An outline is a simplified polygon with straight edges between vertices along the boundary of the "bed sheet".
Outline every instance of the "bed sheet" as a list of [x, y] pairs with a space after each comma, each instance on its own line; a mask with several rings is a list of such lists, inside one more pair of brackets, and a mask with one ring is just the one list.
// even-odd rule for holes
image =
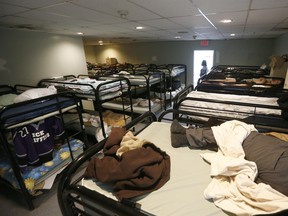
[[[73, 78], [75, 79], [71, 79], [57, 82], [49, 81], [42, 83], [45, 85], [52, 85], [72, 90], [76, 95], [82, 98], [84, 97], [90, 99], [95, 100], [98, 95], [99, 99], [104, 100], [116, 97], [121, 95], [121, 85], [122, 87], [122, 91], [128, 88], [128, 84], [124, 81], [123, 80], [119, 81], [109, 82], [113, 80], [113, 78], [110, 80], [99, 80], [87, 78]], [[97, 91], [97, 95], [95, 94], [95, 90], [96, 90], [99, 89], [99, 91]]]
[[[92, 90], [90, 86], [89, 85], [93, 86], [94, 89], [97, 89], [100, 84], [102, 84], [101, 88], [100, 86], [100, 91], [109, 92], [113, 92], [119, 90], [119, 82], [106, 83], [110, 81], [111, 80], [99, 80], [87, 78], [77, 78], [69, 80], [63, 82], [68, 84], [67, 85], [66, 87], [74, 89], [80, 89], [80, 90], [85, 92], [89, 92]], [[86, 86], [84, 85], [77, 85], [78, 84], [90, 84]], [[75, 85], [69, 85], [70, 83]]]
[[185, 72], [185, 68], [182, 66], [176, 66], [172, 68], [171, 75], [172, 76], [174, 77], [180, 75], [180, 74]]
[[[215, 216], [226, 215], [223, 211], [210, 202], [205, 199], [203, 194], [205, 189], [211, 181], [210, 174], [210, 165], [205, 162], [199, 154], [210, 151], [206, 150], [191, 150], [187, 148], [178, 148], [176, 149], [172, 147], [170, 137], [170, 123], [160, 122], [154, 122], [137, 136], [141, 139], [147, 139], [166, 152], [171, 157], [171, 168], [170, 179], [162, 188], [147, 195], [133, 200], [142, 205], [141, 209], [154, 215], [161, 216], [168, 216], [197, 215], [206, 216], [211, 215]], [[92, 190], [96, 190], [113, 199], [117, 199], [111, 193], [112, 189], [108, 186], [95, 181], [82, 179], [82, 185]]]
[[7, 94], [1, 95], [0, 98], [0, 110], [6, 106], [10, 105], [14, 103], [14, 100], [17, 96], [17, 94], [9, 93]]
[[[40, 116], [42, 119], [41, 115], [46, 117], [48, 116], [44, 114], [52, 113], [55, 114], [54, 112], [58, 110], [57, 103], [57, 99], [53, 97], [53, 99], [42, 100], [29, 103], [25, 103], [21, 104], [18, 106], [13, 106], [13, 105], [8, 109], [3, 109], [3, 110], [0, 114], [3, 125], [8, 127], [9, 126], [23, 121], [23, 119], [26, 119], [25, 123], [27, 123], [29, 119], [30, 120]], [[58, 100], [59, 104], [62, 109], [70, 109], [76, 106], [74, 100], [70, 98], [64, 97], [59, 97]]]
[[[110, 101], [102, 104], [103, 107], [107, 109], [116, 110], [121, 110], [119, 111], [126, 110], [124, 111], [131, 112], [131, 110], [130, 105], [124, 104], [124, 109], [122, 103], [117, 101]], [[149, 106], [140, 106], [136, 103], [134, 103], [133, 105], [132, 103], [133, 109], [133, 113], [142, 114], [148, 111], [149, 111]], [[151, 111], [155, 113], [158, 113], [160, 110], [161, 112], [162, 107], [161, 103], [159, 103], [151, 101]], [[147, 100], [148, 99], [144, 100], [147, 101]]]
[[182, 83], [181, 87], [180, 87], [175, 90], [170, 92], [171, 91], [166, 91], [165, 93], [153, 92], [157, 97], [162, 99], [163, 101], [164, 99], [164, 93], [166, 97], [166, 100], [170, 100], [172, 99], [185, 88], [185, 85], [183, 84]]
[[164, 72], [165, 73], [167, 73], [167, 71], [170, 71], [170, 74], [169, 75], [173, 77], [175, 77], [185, 72], [185, 67], [181, 66], [173, 66], [172, 68], [168, 68], [170, 67], [162, 69], [161, 68], [157, 70]]
[[160, 77], [155, 75], [156, 76], [150, 75], [152, 76], [144, 75], [120, 75], [116, 74], [112, 76], [115, 77], [124, 77], [128, 79], [129, 79], [130, 85], [136, 85], [143, 86], [147, 86], [147, 81], [149, 78], [149, 85], [152, 85], [160, 82]]
[[[34, 194], [36, 189], [42, 189], [44, 181], [50, 176], [59, 170], [66, 165], [71, 161], [69, 148], [67, 144], [63, 144], [59, 149], [54, 149], [53, 159], [39, 166], [22, 173], [22, 176], [24, 180], [24, 183], [30, 194]], [[19, 189], [19, 185], [8, 160], [4, 155], [0, 155], [0, 177], [11, 183], [14, 187]], [[83, 152], [83, 142], [79, 140], [75, 139], [70, 139], [70, 143], [73, 154], [74, 157], [78, 155]]]
[[196, 99], [209, 99], [223, 101], [239, 102], [255, 104], [256, 105], [267, 105], [275, 107], [279, 106], [277, 102], [278, 98], [274, 97], [262, 97], [243, 95], [226, 94], [214, 93], [210, 93], [199, 91], [192, 91], [187, 95], [187, 99], [188, 97], [195, 98], [192, 100], [186, 100], [181, 104], [180, 109], [189, 109], [197, 112], [201, 112], [206, 113], [213, 116], [217, 115], [230, 117], [235, 118], [244, 118], [256, 114], [281, 116], [281, 110], [279, 109], [259, 108], [255, 108], [250, 106], [246, 106], [227, 104], [218, 103], [214, 102], [209, 102], [199, 101]]

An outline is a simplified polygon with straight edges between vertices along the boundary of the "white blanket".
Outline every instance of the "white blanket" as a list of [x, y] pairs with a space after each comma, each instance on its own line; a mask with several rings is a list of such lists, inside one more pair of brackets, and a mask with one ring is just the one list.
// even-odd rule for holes
[[257, 167], [255, 163], [244, 159], [245, 155], [242, 145], [243, 140], [252, 132], [256, 130], [253, 125], [248, 125], [239, 121], [233, 120], [212, 128], [213, 133], [219, 148], [218, 153], [205, 153], [200, 156], [211, 164], [211, 176], [213, 177], [211, 182], [205, 190], [204, 193], [205, 198], [209, 200], [212, 199], [216, 206], [226, 211], [239, 215], [271, 214], [286, 209], [288, 205], [288, 197], [277, 191], [268, 185], [263, 183], [258, 184], [254, 182], [257, 175]]
[[[185, 106], [190, 106], [187, 108], [192, 109], [193, 106], [193, 111], [197, 111], [201, 113], [205, 113], [214, 116], [225, 116], [235, 118], [244, 118], [255, 114], [274, 115], [281, 115], [281, 110], [279, 109], [260, 108], [259, 105], [266, 105], [277, 108], [279, 106], [277, 102], [278, 98], [274, 97], [262, 97], [243, 95], [226, 94], [216, 93], [211, 93], [199, 91], [191, 91], [187, 96], [187, 98], [195, 98], [192, 100], [187, 100], [183, 101], [181, 109], [185, 109]], [[237, 105], [229, 104], [229, 102], [239, 102], [244, 104], [242, 105]], [[209, 102], [201, 101], [201, 99], [215, 100], [215, 102]], [[228, 102], [226, 104], [218, 103], [216, 101], [222, 102], [224, 101]], [[255, 106], [247, 105], [247, 103], [255, 104]]]

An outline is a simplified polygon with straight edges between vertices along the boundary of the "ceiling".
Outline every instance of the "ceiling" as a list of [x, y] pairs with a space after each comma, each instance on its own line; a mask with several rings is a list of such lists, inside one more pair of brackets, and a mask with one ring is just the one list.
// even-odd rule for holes
[[[82, 32], [82, 36], [86, 44], [98, 44], [98, 40], [102, 40], [104, 44], [111, 43], [126, 43], [152, 41], [178, 41], [201, 40], [243, 39], [258, 38], [275, 38], [288, 33], [288, 0], [72, 0], [68, 1], [60, 0], [0, 0], [0, 26], [6, 28], [20, 29], [24, 30], [46, 32], [57, 34], [72, 35]], [[224, 19], [231, 19], [232, 23], [220, 23]], [[134, 28], [140, 26], [145, 28], [139, 31]], [[230, 35], [235, 33], [235, 37]]]

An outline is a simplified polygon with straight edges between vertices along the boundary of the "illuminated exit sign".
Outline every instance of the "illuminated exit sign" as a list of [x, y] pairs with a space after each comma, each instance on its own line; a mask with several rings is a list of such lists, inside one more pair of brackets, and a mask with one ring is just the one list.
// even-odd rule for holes
[[200, 43], [201, 46], [208, 46], [209, 45], [209, 41], [207, 40], [202, 40]]

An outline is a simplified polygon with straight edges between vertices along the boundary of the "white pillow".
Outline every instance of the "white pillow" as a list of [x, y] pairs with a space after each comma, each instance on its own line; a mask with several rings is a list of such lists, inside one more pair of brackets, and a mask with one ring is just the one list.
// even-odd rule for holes
[[33, 88], [25, 91], [19, 95], [14, 99], [14, 103], [18, 103], [23, 101], [27, 101], [28, 100], [33, 99], [50, 95], [58, 93], [57, 92], [57, 88], [56, 90], [55, 86], [50, 86], [47, 88]]
[[8, 93], [10, 94], [1, 95], [0, 98], [0, 106], [6, 106], [14, 103], [14, 99], [18, 96], [16, 94]]

